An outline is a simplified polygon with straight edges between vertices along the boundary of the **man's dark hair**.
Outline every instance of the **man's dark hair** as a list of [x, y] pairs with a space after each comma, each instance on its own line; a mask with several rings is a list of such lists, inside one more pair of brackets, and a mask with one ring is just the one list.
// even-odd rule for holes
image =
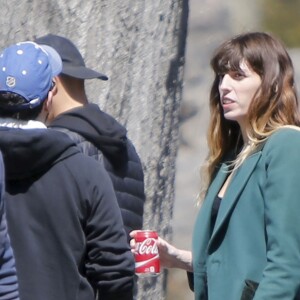
[[42, 101], [40, 105], [31, 109], [29, 108], [18, 110], [16, 110], [17, 107], [27, 103], [26, 99], [20, 95], [16, 93], [10, 92], [0, 92], [0, 117], [5, 118], [12, 118], [26, 121], [31, 120], [35, 120], [42, 110], [43, 103]]

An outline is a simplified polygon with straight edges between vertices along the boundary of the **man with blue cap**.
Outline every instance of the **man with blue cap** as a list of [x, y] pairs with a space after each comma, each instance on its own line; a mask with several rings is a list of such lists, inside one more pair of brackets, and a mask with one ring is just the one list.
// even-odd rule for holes
[[6, 172], [6, 199], [8, 227], [15, 256], [20, 295], [21, 300], [94, 300], [97, 294], [103, 300], [122, 299], [132, 299], [132, 293], [134, 269], [134, 259], [127, 242], [121, 215], [110, 179], [103, 166], [94, 163], [93, 159], [82, 154], [67, 135], [61, 132], [46, 128], [43, 123], [47, 118], [49, 105], [56, 91], [53, 77], [58, 75], [62, 68], [61, 58], [53, 48], [31, 42], [23, 42], [8, 47], [0, 54], [0, 149], [3, 153]]

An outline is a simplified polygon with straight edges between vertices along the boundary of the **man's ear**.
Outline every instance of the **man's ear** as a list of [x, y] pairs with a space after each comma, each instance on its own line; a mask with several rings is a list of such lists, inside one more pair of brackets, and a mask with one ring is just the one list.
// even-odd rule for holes
[[51, 91], [53, 95], [56, 95], [57, 91], [58, 91], [57, 86], [59, 79], [59, 77], [57, 76], [53, 78], [52, 81], [52, 86]]
[[48, 125], [51, 121], [51, 112], [52, 100], [53, 96], [52, 91], [49, 91], [48, 94], [48, 96], [43, 103], [42, 109], [37, 120], [41, 121], [42, 122], [46, 125]]
[[52, 104], [53, 95], [53, 91], [51, 89], [48, 93], [48, 97], [44, 102], [43, 106], [43, 110], [47, 112], [48, 114], [51, 110]]

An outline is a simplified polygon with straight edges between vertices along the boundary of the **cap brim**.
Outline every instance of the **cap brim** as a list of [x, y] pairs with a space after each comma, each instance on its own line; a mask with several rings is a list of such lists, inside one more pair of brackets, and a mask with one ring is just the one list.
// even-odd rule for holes
[[108, 80], [108, 77], [105, 75], [101, 73], [95, 71], [86, 67], [80, 66], [74, 66], [68, 65], [65, 63], [63, 63], [62, 73], [61, 71], [61, 73], [75, 78], [82, 79], [95, 79]]

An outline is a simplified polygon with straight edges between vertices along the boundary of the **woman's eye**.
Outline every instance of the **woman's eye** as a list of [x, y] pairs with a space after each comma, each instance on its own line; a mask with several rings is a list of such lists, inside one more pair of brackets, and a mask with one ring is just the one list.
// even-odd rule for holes
[[229, 75], [234, 79], [239, 80], [240, 80], [244, 78], [245, 76], [246, 75], [240, 72], [231, 72], [233, 73]]

